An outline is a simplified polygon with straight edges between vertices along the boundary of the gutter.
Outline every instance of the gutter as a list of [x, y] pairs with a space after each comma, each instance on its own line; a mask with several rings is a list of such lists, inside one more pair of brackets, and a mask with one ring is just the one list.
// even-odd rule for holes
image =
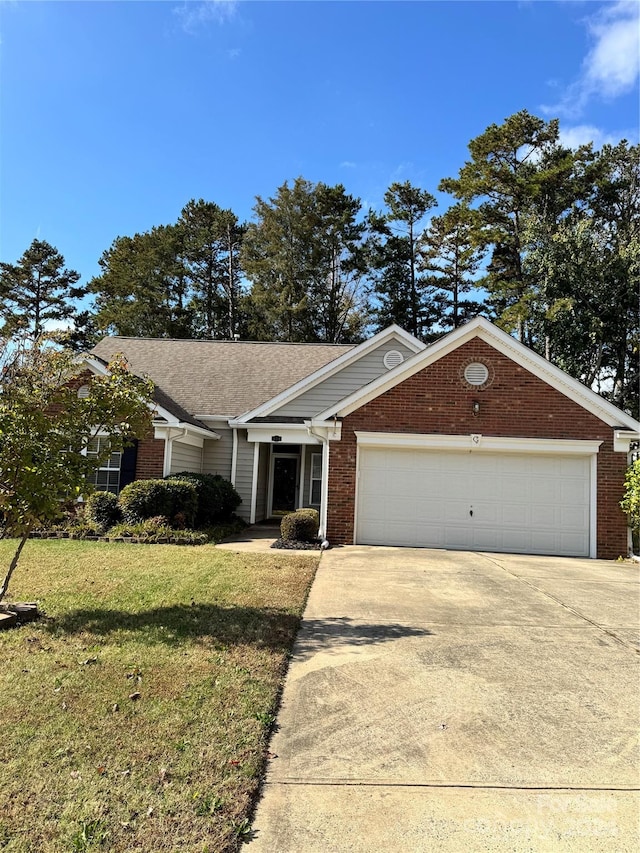
[[176, 435], [172, 435], [173, 429], [172, 427], [168, 427], [165, 439], [164, 457], [163, 466], [163, 477], [167, 477], [170, 473], [172, 457], [172, 446], [174, 441], [183, 438], [187, 433], [187, 428], [176, 428], [180, 430]]

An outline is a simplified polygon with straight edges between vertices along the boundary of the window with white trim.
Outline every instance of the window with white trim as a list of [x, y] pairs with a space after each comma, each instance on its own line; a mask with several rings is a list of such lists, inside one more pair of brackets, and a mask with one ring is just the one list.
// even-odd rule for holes
[[[92, 476], [88, 477], [89, 481], [93, 483], [98, 491], [108, 491], [118, 495], [120, 487], [120, 474], [122, 459], [122, 452], [114, 451], [104, 460]], [[90, 439], [87, 445], [86, 454], [88, 458], [96, 458], [106, 450], [110, 443], [108, 436], [99, 436]]]
[[309, 491], [309, 505], [319, 507], [321, 502], [322, 467], [322, 453], [312, 453], [311, 457]]

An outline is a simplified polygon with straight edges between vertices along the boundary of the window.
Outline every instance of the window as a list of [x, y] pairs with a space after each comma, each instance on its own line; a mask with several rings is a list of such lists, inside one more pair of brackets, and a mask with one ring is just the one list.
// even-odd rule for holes
[[[110, 455], [101, 465], [89, 479], [96, 487], [97, 491], [108, 491], [118, 495], [120, 487], [120, 473], [122, 458], [122, 453], [113, 451]], [[105, 450], [109, 445], [109, 438], [105, 436], [90, 439], [86, 451], [87, 457], [91, 458], [95, 458]]]
[[322, 453], [313, 453], [311, 456], [310, 477], [309, 494], [309, 504], [313, 506], [320, 506], [321, 500], [322, 466]]

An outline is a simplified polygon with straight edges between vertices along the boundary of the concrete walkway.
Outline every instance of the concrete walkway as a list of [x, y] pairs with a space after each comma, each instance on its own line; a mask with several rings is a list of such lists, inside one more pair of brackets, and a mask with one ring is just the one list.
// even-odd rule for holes
[[285, 687], [266, 783], [255, 817], [250, 853], [381, 853], [565, 851], [622, 853], [638, 849], [640, 783], [639, 565], [571, 559], [352, 546], [324, 553], [310, 596]]

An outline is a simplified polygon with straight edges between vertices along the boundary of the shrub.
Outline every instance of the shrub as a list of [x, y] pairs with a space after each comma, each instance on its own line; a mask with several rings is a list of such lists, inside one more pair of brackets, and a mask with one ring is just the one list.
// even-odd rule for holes
[[134, 523], [158, 516], [164, 516], [171, 520], [177, 513], [183, 514], [190, 527], [194, 521], [197, 509], [197, 494], [193, 483], [180, 479], [166, 480], [162, 479], [136, 480], [124, 488], [120, 494], [119, 501], [125, 521], [129, 523]]
[[88, 522], [102, 532], [106, 531], [122, 520], [122, 511], [118, 503], [118, 499], [116, 495], [110, 492], [106, 492], [99, 491], [91, 494], [87, 499], [85, 506], [85, 517]]
[[311, 542], [316, 538], [318, 530], [318, 525], [317, 512], [310, 510], [315, 514], [315, 518], [308, 510], [298, 510], [287, 515], [282, 519], [281, 526], [281, 538], [286, 541], [292, 541]]
[[113, 538], [135, 538], [147, 544], [164, 543], [186, 545], [198, 545], [207, 543], [208, 539], [206, 534], [191, 530], [178, 530], [168, 525], [166, 517], [158, 516], [144, 521], [132, 524], [124, 523], [117, 525], [109, 531], [109, 536]]
[[313, 518], [319, 527], [319, 513], [316, 509], [309, 507], [301, 507], [296, 510], [296, 512], [306, 514]]
[[231, 483], [219, 475], [201, 474], [190, 472], [183, 472], [166, 478], [172, 480], [178, 479], [192, 483], [196, 490], [198, 498], [198, 507], [196, 515], [196, 526], [201, 527], [211, 526], [219, 521], [228, 519], [241, 502], [241, 498]]

